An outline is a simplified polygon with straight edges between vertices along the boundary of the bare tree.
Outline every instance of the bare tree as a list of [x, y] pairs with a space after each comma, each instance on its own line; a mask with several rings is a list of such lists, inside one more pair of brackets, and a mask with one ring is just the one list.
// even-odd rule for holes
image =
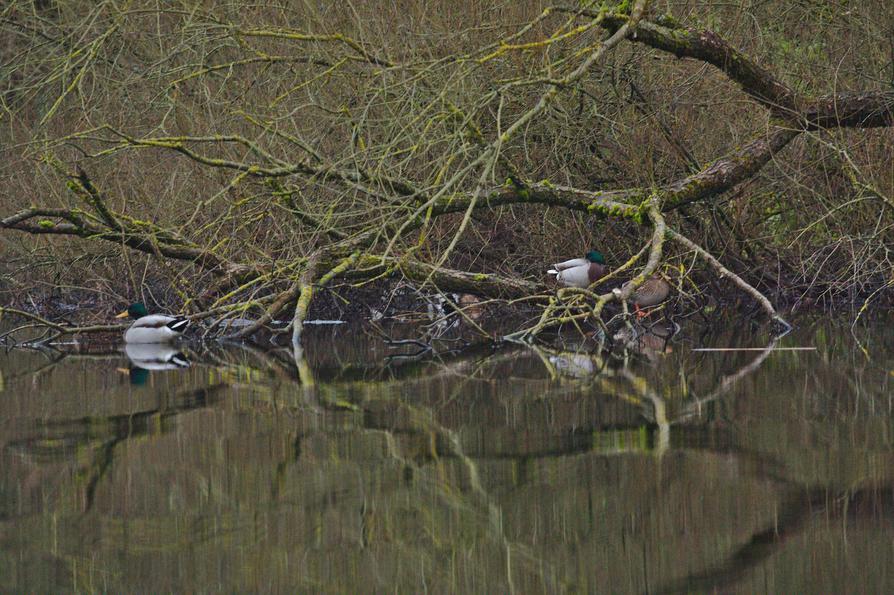
[[[771, 318], [784, 322], [762, 290], [783, 276], [749, 271], [776, 266], [790, 283], [824, 267], [810, 259], [856, 263], [814, 245], [810, 256], [760, 241], [772, 230], [780, 236], [809, 233], [846, 208], [852, 237], [860, 236], [865, 257], [853, 268], [850, 287], [866, 284], [864, 294], [878, 295], [892, 220], [889, 173], [878, 181], [861, 164], [884, 153], [885, 139], [865, 141], [835, 138], [836, 130], [888, 128], [894, 124], [894, 93], [879, 84], [856, 92], [797, 83], [735, 47], [716, 31], [694, 24], [687, 27], [641, 0], [612, 7], [507, 5], [491, 15], [484, 4], [464, 4], [465, 13], [439, 15], [411, 3], [398, 13], [371, 14], [283, 7], [234, 11], [229, 5], [198, 9], [189, 2], [169, 7], [59, 4], [49, 8], [16, 1], [2, 13], [2, 28], [16, 36], [3, 53], [10, 75], [3, 101], [15, 171], [21, 175], [30, 159], [40, 160], [25, 185], [42, 184], [51, 195], [63, 179], [69, 192], [20, 205], [15, 184], [5, 184], [3, 205], [15, 209], [0, 220], [3, 229], [108, 241], [165, 261], [186, 261], [199, 271], [169, 270], [186, 306], [201, 317], [261, 310], [257, 323], [238, 332], [245, 337], [288, 309], [292, 314], [293, 339], [297, 341], [315, 290], [341, 277], [361, 282], [394, 273], [438, 288], [508, 298], [538, 296], [544, 307], [538, 324], [520, 333], [534, 334], [563, 322], [601, 319], [605, 304], [626, 298], [667, 260], [666, 238], [679, 244], [678, 258], [692, 256], [757, 300]], [[561, 249], [601, 242], [612, 243], [610, 251], [634, 277], [620, 292], [567, 288], [552, 294], [533, 274]], [[837, 166], [853, 199], [828, 202], [786, 222], [786, 198], [770, 189], [787, 175], [801, 179]], [[703, 122], [684, 127], [674, 117], [675, 92], [715, 103]], [[759, 181], [761, 172], [801, 136], [827, 155], [785, 158], [774, 181]], [[849, 32], [871, 37], [879, 31], [855, 20]], [[848, 141], [868, 154], [856, 160]], [[796, 176], [786, 169], [787, 162], [805, 170]], [[676, 11], [696, 22], [683, 4]], [[493, 245], [527, 243], [512, 250]]]

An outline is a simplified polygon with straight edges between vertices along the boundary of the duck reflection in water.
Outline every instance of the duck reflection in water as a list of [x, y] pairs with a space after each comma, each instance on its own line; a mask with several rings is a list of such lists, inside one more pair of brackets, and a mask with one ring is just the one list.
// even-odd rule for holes
[[128, 371], [131, 385], [143, 385], [147, 382], [150, 371], [163, 371], [180, 369], [190, 367], [190, 362], [184, 354], [168, 344], [152, 343], [127, 343], [124, 350], [131, 363]]
[[614, 344], [623, 349], [644, 356], [651, 364], [656, 364], [662, 356], [673, 352], [673, 348], [669, 341], [673, 338], [679, 330], [679, 326], [675, 324], [656, 323], [647, 327], [639, 324], [622, 327], [613, 336]]
[[[675, 323], [668, 324], [658, 323], [647, 326], [637, 323], [623, 327], [613, 333], [611, 341], [608, 345], [602, 344], [608, 351], [612, 350], [640, 355], [646, 361], [653, 365], [659, 363], [662, 357], [673, 352], [671, 340], [680, 329]], [[607, 364], [602, 350], [592, 351], [592, 346], [582, 351], [551, 351], [542, 355], [557, 374], [579, 378], [591, 377], [601, 372]], [[597, 331], [587, 336], [588, 341], [598, 341], [597, 335], [601, 335], [601, 331]]]
[[586, 378], [594, 375], [604, 366], [604, 362], [599, 358], [595, 358], [587, 353], [560, 352], [548, 355], [548, 360], [559, 374], [579, 378]]

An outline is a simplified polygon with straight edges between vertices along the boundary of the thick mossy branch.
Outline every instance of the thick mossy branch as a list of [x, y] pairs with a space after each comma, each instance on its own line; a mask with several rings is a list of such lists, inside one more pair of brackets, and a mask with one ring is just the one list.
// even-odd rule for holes
[[299, 282], [294, 282], [288, 289], [279, 293], [269, 308], [255, 321], [236, 332], [226, 338], [237, 340], [249, 337], [271, 322], [292, 303], [297, 299], [301, 291], [302, 287]]
[[84, 170], [78, 167], [78, 172], [75, 178], [82, 189], [87, 202], [94, 208], [101, 217], [105, 224], [112, 229], [119, 231], [123, 229], [119, 222], [106, 205], [105, 201]]
[[[530, 183], [524, 188], [509, 187], [493, 191], [477, 207], [484, 208], [513, 204], [539, 204], [564, 208], [607, 217], [636, 219], [642, 211], [640, 204], [650, 194], [646, 190], [637, 188], [612, 191], [596, 192], [564, 186], [557, 186], [547, 182]], [[433, 215], [440, 215], [465, 211], [471, 202], [472, 197], [464, 195], [441, 200], [432, 207]]]
[[[646, 210], [645, 203], [652, 194], [659, 196], [664, 211], [672, 210], [687, 204], [707, 199], [727, 191], [744, 181], [752, 177], [792, 140], [801, 133], [798, 129], [775, 127], [767, 134], [759, 137], [704, 167], [701, 171], [656, 189], [633, 188], [596, 192], [544, 183], [532, 184], [524, 190], [509, 188], [493, 192], [477, 208], [514, 204], [541, 204], [585, 212], [607, 218], [623, 218], [642, 223]], [[439, 215], [466, 210], [472, 198], [463, 196], [437, 202], [433, 209], [433, 214]]]
[[805, 107], [802, 116], [802, 120], [810, 130], [825, 128], [842, 127], [869, 128], [894, 126], [894, 91], [881, 91], [864, 93], [850, 93], [844, 92], [818, 98]]
[[[660, 16], [655, 21], [645, 20], [639, 23], [636, 36], [632, 40], [672, 54], [680, 58], [692, 58], [713, 65], [739, 85], [742, 90], [776, 116], [809, 129], [841, 127], [871, 128], [894, 125], [894, 91], [882, 91], [858, 93], [843, 92], [830, 95], [813, 97], [799, 93], [779, 80], [767, 69], [761, 66], [751, 57], [735, 48], [719, 34], [710, 30], [681, 26]], [[615, 30], [624, 24], [624, 18], [612, 16], [603, 20], [602, 25], [610, 30]], [[585, 16], [591, 16], [591, 11], [579, 11]], [[562, 9], [570, 12], [577, 9]]]
[[292, 329], [292, 345], [297, 348], [300, 344], [305, 319], [309, 311], [314, 292], [314, 286], [325, 286], [335, 278], [343, 274], [356, 263], [360, 255], [359, 251], [355, 252], [333, 267], [328, 272], [317, 278], [317, 263], [315, 257], [309, 258], [307, 267], [299, 279], [300, 292], [296, 303], [291, 325]]
[[[685, 27], [670, 23], [666, 26], [654, 21], [645, 20], [640, 23], [636, 37], [632, 40], [680, 57], [697, 59], [715, 66], [741, 87], [743, 91], [769, 109], [782, 114], [799, 114], [802, 110], [801, 103], [803, 99], [792, 89], [774, 77], [770, 72], [759, 65], [750, 57], [737, 50], [718, 34], [710, 30]], [[613, 30], [623, 25], [624, 20], [617, 17], [604, 19], [603, 24], [608, 29]]]
[[752, 177], [792, 140], [797, 137], [800, 132], [794, 129], [777, 127], [705, 167], [701, 171], [666, 186], [659, 191], [663, 198], [665, 211], [715, 196], [729, 190], [738, 184]]
[[[227, 285], [245, 283], [266, 273], [263, 266], [227, 262], [209, 251], [196, 246], [172, 245], [142, 230], [125, 229], [114, 231], [94, 223], [87, 223], [75, 210], [30, 208], [1, 220], [0, 227], [36, 234], [68, 235], [89, 239], [99, 239], [124, 245], [136, 250], [150, 254], [157, 254], [174, 259], [192, 262], [207, 272], [229, 278]], [[368, 278], [380, 275], [387, 270], [399, 270], [409, 279], [421, 282], [429, 277], [436, 286], [448, 291], [472, 292], [491, 297], [515, 298], [536, 293], [543, 289], [542, 285], [519, 279], [512, 279], [497, 275], [453, 270], [444, 268], [438, 269], [414, 259], [384, 258], [370, 254], [361, 256], [357, 255], [352, 261], [356, 261], [356, 270], [351, 276]], [[341, 274], [343, 270], [337, 267], [339, 263], [326, 261], [320, 264]]]
[[[653, 196], [648, 206], [648, 215], [653, 227], [651, 243], [649, 254], [646, 264], [640, 273], [618, 290], [611, 292], [618, 300], [627, 301], [643, 283], [656, 272], [662, 258], [664, 241], [668, 227], [662, 214], [660, 198]], [[606, 298], [600, 302], [606, 303], [610, 300]]]

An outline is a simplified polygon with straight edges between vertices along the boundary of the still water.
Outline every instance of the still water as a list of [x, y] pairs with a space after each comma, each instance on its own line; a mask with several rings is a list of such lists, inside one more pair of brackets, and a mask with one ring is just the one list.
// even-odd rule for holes
[[[802, 319], [795, 331], [773, 345], [767, 330], [738, 323], [686, 329], [668, 341], [654, 336], [602, 357], [571, 348], [481, 347], [455, 352], [449, 342], [416, 357], [388, 357], [418, 350], [412, 343], [391, 348], [368, 329], [316, 328], [307, 337], [304, 361], [285, 350], [189, 345], [181, 349], [191, 367], [143, 372], [116, 348], [0, 353], [0, 591], [254, 591], [530, 593], [547, 592], [653, 593], [670, 592], [894, 592], [894, 413], [891, 390], [894, 371], [894, 337], [885, 323], [850, 331], [848, 325]], [[696, 351], [700, 347], [815, 347], [811, 350]]]

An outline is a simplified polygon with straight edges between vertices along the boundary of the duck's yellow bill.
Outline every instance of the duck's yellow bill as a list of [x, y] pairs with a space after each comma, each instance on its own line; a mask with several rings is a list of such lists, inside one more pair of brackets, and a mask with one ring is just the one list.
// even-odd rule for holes
[[116, 316], [114, 317], [118, 319], [127, 317], [129, 314], [130, 313], [126, 310], [116, 315]]

